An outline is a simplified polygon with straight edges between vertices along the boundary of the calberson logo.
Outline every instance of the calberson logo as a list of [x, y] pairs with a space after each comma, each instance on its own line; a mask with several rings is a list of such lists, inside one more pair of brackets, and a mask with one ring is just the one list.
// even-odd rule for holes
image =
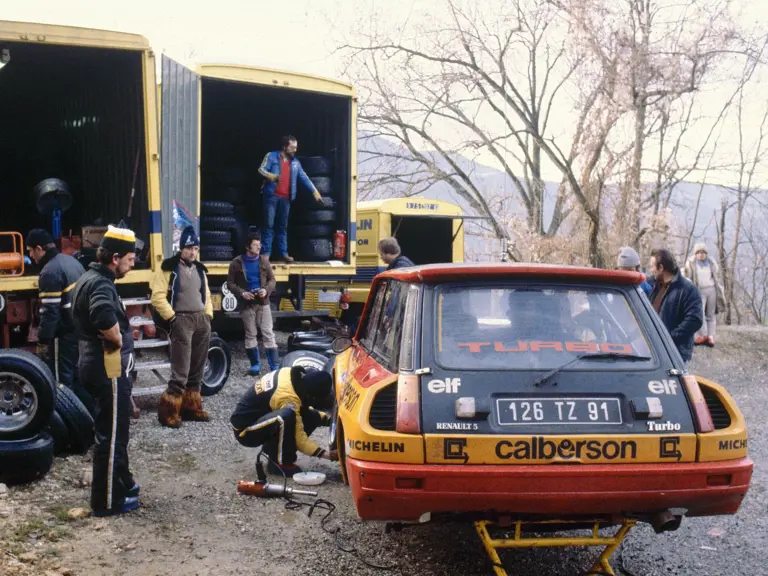
[[555, 459], [570, 460], [586, 459], [591, 460], [614, 460], [637, 459], [637, 446], [635, 441], [623, 441], [575, 440], [565, 439], [557, 441], [548, 440], [543, 437], [534, 436], [529, 439], [514, 441], [503, 440], [498, 442], [495, 449], [496, 456], [503, 460], [513, 459], [518, 460], [551, 460]]

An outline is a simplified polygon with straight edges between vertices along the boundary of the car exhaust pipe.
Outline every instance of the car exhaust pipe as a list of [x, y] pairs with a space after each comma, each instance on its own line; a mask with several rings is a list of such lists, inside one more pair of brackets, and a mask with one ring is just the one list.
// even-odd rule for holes
[[678, 529], [682, 520], [682, 516], [676, 516], [668, 509], [654, 513], [651, 517], [650, 522], [657, 534], [658, 534], [668, 531], [674, 531]]

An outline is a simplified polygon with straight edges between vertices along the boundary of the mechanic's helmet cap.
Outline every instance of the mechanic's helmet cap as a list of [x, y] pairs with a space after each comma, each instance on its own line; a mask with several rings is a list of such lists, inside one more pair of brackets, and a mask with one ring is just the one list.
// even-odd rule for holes
[[329, 372], [314, 370], [309, 370], [305, 367], [301, 366], [295, 366], [291, 368], [291, 381], [296, 392], [300, 399], [310, 405], [314, 402], [327, 398], [330, 394], [332, 385], [332, 380]]

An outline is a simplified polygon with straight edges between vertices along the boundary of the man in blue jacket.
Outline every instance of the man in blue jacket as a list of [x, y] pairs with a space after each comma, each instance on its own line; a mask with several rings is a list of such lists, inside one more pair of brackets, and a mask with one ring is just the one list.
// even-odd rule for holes
[[657, 249], [652, 252], [649, 268], [649, 272], [654, 276], [656, 281], [649, 298], [654, 308], [669, 331], [676, 346], [686, 364], [691, 360], [694, 346], [694, 336], [703, 324], [702, 300], [698, 290], [693, 284], [682, 275], [674, 257], [670, 251], [663, 249]]
[[289, 135], [281, 139], [281, 150], [268, 153], [264, 158], [259, 168], [259, 173], [268, 180], [262, 186], [264, 214], [264, 222], [262, 234], [261, 256], [268, 260], [272, 252], [273, 239], [276, 235], [279, 258], [289, 263], [293, 262], [293, 258], [288, 255], [287, 230], [291, 202], [296, 199], [298, 181], [311, 191], [317, 202], [323, 202], [322, 197], [302, 168], [300, 163], [295, 157], [298, 147], [296, 137]]

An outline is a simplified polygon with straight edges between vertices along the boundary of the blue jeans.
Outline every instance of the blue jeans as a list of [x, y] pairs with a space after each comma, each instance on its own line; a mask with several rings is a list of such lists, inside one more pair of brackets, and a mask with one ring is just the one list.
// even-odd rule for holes
[[263, 202], [264, 212], [264, 224], [262, 232], [262, 239], [261, 254], [271, 255], [273, 242], [273, 237], [276, 236], [279, 257], [288, 254], [287, 235], [287, 229], [291, 202], [289, 198], [282, 198], [275, 196], [264, 196]]

